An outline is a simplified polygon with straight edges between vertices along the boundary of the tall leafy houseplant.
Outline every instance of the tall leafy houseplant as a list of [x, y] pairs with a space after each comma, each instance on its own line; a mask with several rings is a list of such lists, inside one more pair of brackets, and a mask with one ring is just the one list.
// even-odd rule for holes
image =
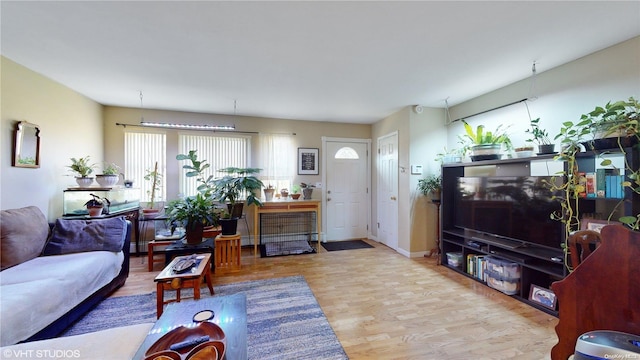
[[430, 196], [432, 201], [440, 200], [440, 196], [441, 192], [442, 184], [441, 176], [439, 175], [432, 174], [418, 181], [418, 190], [425, 196]]
[[251, 205], [262, 206], [262, 202], [254, 195], [259, 192], [264, 185], [255, 175], [262, 169], [252, 168], [243, 168], [230, 167], [218, 170], [226, 175], [213, 180], [213, 190], [214, 198], [219, 201], [228, 204], [229, 208], [229, 218], [239, 218], [242, 213], [242, 202], [239, 201], [243, 195], [246, 195], [246, 201], [247, 205]]
[[213, 180], [213, 195], [216, 200], [227, 204], [228, 212], [227, 218], [220, 220], [223, 235], [232, 235], [236, 233], [237, 229], [237, 220], [242, 216], [243, 210], [243, 202], [240, 201], [242, 197], [246, 195], [246, 201], [247, 205], [262, 206], [262, 202], [256, 196], [264, 185], [254, 174], [258, 173], [261, 169], [251, 168], [243, 168], [229, 167], [217, 171], [227, 174]]

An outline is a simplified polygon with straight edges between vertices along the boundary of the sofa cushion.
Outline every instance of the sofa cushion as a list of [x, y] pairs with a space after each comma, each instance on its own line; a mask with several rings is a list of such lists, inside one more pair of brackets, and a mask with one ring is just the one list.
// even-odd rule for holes
[[19, 264], [37, 257], [40, 255], [45, 244], [49, 233], [49, 226], [47, 220], [42, 212], [38, 207], [32, 206], [18, 209], [0, 210], [0, 270]]
[[127, 224], [123, 216], [105, 219], [77, 220], [57, 219], [53, 229], [51, 237], [44, 250], [42, 255], [56, 255], [92, 251], [108, 251], [117, 252], [121, 251], [124, 243], [127, 232]]

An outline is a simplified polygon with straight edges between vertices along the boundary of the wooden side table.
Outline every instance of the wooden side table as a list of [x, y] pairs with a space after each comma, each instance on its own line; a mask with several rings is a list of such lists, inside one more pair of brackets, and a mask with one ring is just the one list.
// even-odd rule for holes
[[241, 233], [237, 233], [234, 235], [218, 235], [215, 239], [215, 268], [220, 270], [234, 268], [239, 268], [241, 265]]
[[[173, 265], [177, 263], [180, 259], [189, 257], [190, 256], [177, 257], [159, 274], [158, 274], [154, 280], [157, 284], [157, 315], [158, 319], [162, 315], [164, 304], [181, 301], [181, 289], [193, 288], [194, 295], [194, 299], [200, 299], [200, 285], [204, 279], [212, 296], [214, 293], [210, 270], [211, 254], [199, 254], [194, 256], [201, 261], [189, 271], [182, 273], [174, 273], [172, 269]], [[176, 290], [176, 299], [172, 300], [164, 301], [164, 290]]]

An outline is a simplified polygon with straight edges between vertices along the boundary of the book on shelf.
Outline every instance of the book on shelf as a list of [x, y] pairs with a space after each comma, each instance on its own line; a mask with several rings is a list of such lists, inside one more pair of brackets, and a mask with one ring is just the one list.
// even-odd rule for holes
[[588, 172], [585, 174], [586, 184], [586, 197], [590, 198], [595, 197], [597, 197], [596, 188], [596, 173], [594, 172]]
[[[624, 197], [624, 193], [622, 190], [622, 181], [624, 180], [624, 176], [619, 174], [619, 169], [607, 169], [601, 168], [596, 170], [595, 175], [595, 187], [596, 197], [601, 198], [620, 198]], [[588, 197], [594, 197], [592, 196], [587, 196]]]
[[467, 273], [472, 276], [482, 281], [486, 281], [485, 271], [486, 269], [486, 264], [485, 255], [469, 254], [467, 256]]

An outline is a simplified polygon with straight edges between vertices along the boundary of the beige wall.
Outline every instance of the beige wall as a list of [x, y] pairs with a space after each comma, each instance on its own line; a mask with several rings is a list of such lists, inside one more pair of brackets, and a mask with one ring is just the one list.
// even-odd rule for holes
[[411, 209], [410, 210], [410, 241], [409, 256], [421, 256], [435, 247], [438, 227], [437, 207], [426, 197], [417, 191], [418, 180], [428, 175], [441, 173], [440, 163], [434, 160], [438, 153], [442, 152], [446, 144], [447, 132], [444, 126], [445, 120], [445, 113], [443, 109], [425, 108], [420, 115], [412, 111], [410, 119], [411, 137], [410, 157], [411, 165], [423, 165], [423, 175], [411, 175], [409, 184]]
[[[167, 123], [200, 124], [235, 124], [237, 131], [273, 133], [295, 133], [293, 144], [297, 147], [322, 148], [322, 137], [337, 137], [371, 139], [371, 126], [360, 124], [343, 124], [327, 122], [302, 121], [277, 119], [182, 112], [144, 109], [142, 113], [145, 121]], [[140, 109], [107, 106], [105, 110], [105, 117], [104, 126], [106, 150], [105, 155], [107, 160], [124, 166], [124, 127], [115, 125], [116, 123], [139, 124], [141, 113]], [[178, 180], [180, 176], [184, 176], [181, 163], [175, 160], [178, 150], [178, 134], [182, 131], [174, 130], [159, 130], [167, 133], [167, 173], [164, 178], [167, 188], [167, 196], [169, 200], [178, 198]], [[294, 184], [302, 182], [314, 184], [321, 181], [324, 169], [320, 168], [320, 175], [295, 175]], [[249, 134], [252, 138], [252, 161], [254, 166], [259, 154], [258, 134]], [[320, 199], [322, 194], [317, 189], [313, 194], [313, 198]], [[289, 161], [297, 162], [297, 154], [291, 154]], [[142, 129], [137, 126], [136, 130]]]
[[[101, 163], [103, 155], [102, 106], [95, 102], [52, 80], [42, 76], [2, 56], [1, 61], [1, 122], [0, 151], [2, 155], [0, 163], [0, 209], [17, 208], [32, 205], [39, 207], [48, 219], [52, 220], [62, 215], [62, 206], [63, 190], [76, 183], [66, 167], [71, 164], [69, 158], [88, 156], [96, 162]], [[11, 167], [12, 146], [16, 122], [24, 120], [40, 126], [41, 141], [40, 154], [41, 167], [36, 169]]]
[[[531, 77], [450, 108], [451, 119], [455, 119], [489, 109], [528, 97], [537, 98], [528, 104], [532, 118], [541, 118], [540, 125], [554, 135], [558, 134], [562, 121], [578, 121], [581, 115], [590, 112], [597, 106], [634, 96], [640, 99], [640, 36], [552, 69], [546, 69], [542, 58], [538, 67], [538, 73], [533, 84]], [[521, 103], [467, 119], [467, 121], [474, 126], [482, 124], [493, 130], [498, 124], [505, 123], [511, 124], [510, 133], [515, 146], [523, 144], [527, 138], [525, 130], [529, 125], [529, 117], [525, 105]], [[463, 133], [462, 123], [458, 122], [448, 126], [448, 144], [450, 148], [457, 147], [457, 135]]]

